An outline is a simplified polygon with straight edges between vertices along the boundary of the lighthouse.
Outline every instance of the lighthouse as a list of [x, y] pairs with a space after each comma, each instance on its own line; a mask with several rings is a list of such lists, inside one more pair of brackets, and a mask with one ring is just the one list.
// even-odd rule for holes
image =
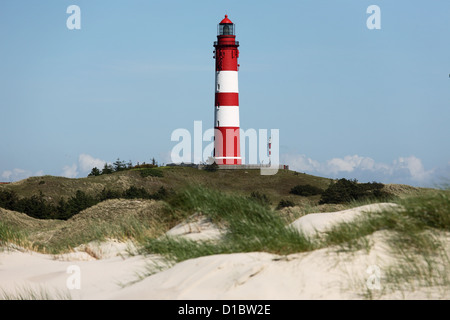
[[214, 158], [217, 165], [238, 165], [242, 164], [242, 159], [240, 153], [240, 134], [239, 111], [238, 72], [239, 43], [236, 39], [235, 30], [235, 26], [226, 14], [225, 17], [218, 25], [217, 41], [214, 42], [215, 74], [215, 109], [214, 126], [215, 130], [214, 141]]

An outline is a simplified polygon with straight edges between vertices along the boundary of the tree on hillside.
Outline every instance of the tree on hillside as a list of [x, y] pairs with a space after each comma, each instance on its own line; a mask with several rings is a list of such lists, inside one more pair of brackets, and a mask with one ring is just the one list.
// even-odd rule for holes
[[16, 205], [19, 199], [19, 198], [16, 192], [12, 191], [4, 190], [6, 191], [0, 191], [0, 207], [10, 210], [14, 210], [16, 209]]
[[133, 167], [132, 161], [130, 159], [129, 161], [126, 165], [126, 169], [132, 169]]
[[21, 212], [25, 213], [30, 216], [34, 218], [41, 219], [46, 219], [51, 218], [53, 214], [56, 210], [54, 206], [48, 203], [47, 202], [41, 190], [38, 195], [33, 195], [29, 198], [22, 198], [17, 202], [15, 210]]
[[118, 158], [113, 164], [113, 168], [115, 172], [123, 171], [127, 169], [127, 164], [124, 162], [126, 161], [122, 161]]
[[92, 196], [88, 195], [84, 192], [80, 190], [77, 190], [75, 196], [72, 196], [67, 202], [68, 209], [69, 213], [69, 216], [72, 216], [98, 203], [98, 201]]
[[112, 166], [113, 165], [110, 165], [106, 163], [105, 164], [103, 170], [102, 169], [102, 174], [110, 174], [114, 172], [114, 170]]
[[100, 170], [96, 167], [94, 167], [91, 171], [88, 176], [100, 176], [102, 174]]

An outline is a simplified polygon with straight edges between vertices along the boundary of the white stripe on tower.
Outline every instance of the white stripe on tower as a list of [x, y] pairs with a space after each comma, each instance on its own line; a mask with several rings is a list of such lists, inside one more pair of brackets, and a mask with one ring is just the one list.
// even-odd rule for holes
[[236, 71], [216, 71], [216, 93], [237, 93], [239, 92], [238, 87], [238, 72]]
[[215, 115], [215, 127], [239, 127], [239, 107], [237, 106], [216, 106]]

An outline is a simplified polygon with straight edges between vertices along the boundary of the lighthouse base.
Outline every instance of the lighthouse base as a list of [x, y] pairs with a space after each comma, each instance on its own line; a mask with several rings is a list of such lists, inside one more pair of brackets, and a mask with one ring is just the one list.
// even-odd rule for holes
[[215, 127], [214, 136], [214, 157], [216, 164], [221, 165], [238, 165], [242, 164], [242, 159], [240, 155], [240, 127]]
[[240, 157], [215, 157], [214, 160], [217, 165], [241, 165], [242, 163], [242, 158]]
[[[223, 165], [219, 164], [218, 167], [219, 170], [241, 170], [245, 169], [247, 170], [256, 169], [260, 169], [264, 168], [265, 169], [274, 168], [280, 170], [289, 170], [289, 165], [280, 164], [276, 166], [268, 164], [245, 164], [233, 165], [227, 164], [229, 165]], [[201, 170], [205, 169], [206, 165], [198, 165], [198, 169]]]

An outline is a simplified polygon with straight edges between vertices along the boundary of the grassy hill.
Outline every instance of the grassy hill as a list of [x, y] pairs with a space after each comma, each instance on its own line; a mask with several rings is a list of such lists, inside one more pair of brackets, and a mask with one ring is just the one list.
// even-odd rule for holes
[[[260, 175], [260, 170], [219, 170], [215, 172], [209, 172], [189, 167], [161, 167], [152, 169], [162, 173], [162, 177], [152, 176], [143, 177], [144, 169], [135, 169], [97, 176], [75, 179], [52, 176], [33, 177], [6, 185], [0, 185], [0, 190], [7, 190], [14, 191], [21, 197], [29, 197], [41, 193], [50, 201], [58, 201], [61, 197], [68, 198], [72, 196], [79, 190], [91, 195], [97, 195], [104, 189], [118, 191], [124, 191], [132, 186], [145, 189], [151, 193], [155, 192], [162, 186], [169, 190], [179, 191], [189, 186], [198, 185], [214, 190], [248, 196], [253, 192], [258, 192], [266, 195], [272, 204], [276, 205], [281, 199], [288, 199], [299, 205], [305, 201], [314, 202], [319, 198], [317, 196], [307, 199], [288, 193], [295, 185], [311, 185], [325, 190], [333, 180], [288, 170], [280, 170], [276, 175], [268, 176]], [[385, 185], [387, 191], [397, 196], [408, 195], [418, 193], [421, 189], [403, 185]]]
[[[270, 208], [275, 209], [280, 200], [288, 200], [294, 203], [295, 207], [275, 212], [291, 221], [305, 213], [314, 212], [335, 211], [357, 204], [319, 205], [320, 195], [305, 197], [291, 194], [289, 190], [298, 185], [311, 185], [325, 190], [334, 180], [281, 169], [275, 176], [261, 176], [259, 170], [221, 170], [210, 172], [189, 167], [161, 167], [151, 169], [133, 169], [97, 176], [75, 179], [51, 176], [33, 177], [7, 185], [0, 185], [0, 191], [14, 191], [19, 197], [26, 198], [41, 193], [46, 201], [56, 203], [62, 198], [68, 199], [80, 190], [91, 196], [98, 196], [104, 189], [122, 192], [131, 187], [143, 188], [151, 194], [163, 187], [170, 191], [172, 195], [181, 195], [190, 187], [198, 187], [221, 195], [230, 202], [243, 203], [255, 192], [268, 198]], [[66, 221], [49, 219], [35, 219], [24, 214], [0, 208], [0, 242], [11, 242], [46, 252], [60, 252], [69, 250], [83, 243], [106, 238], [153, 238], [168, 230], [193, 212], [179, 199], [152, 200], [136, 199], [114, 199], [101, 202], [82, 211]], [[425, 193], [429, 190], [400, 185], [387, 185], [383, 188], [393, 196], [404, 197]], [[221, 204], [225, 211], [227, 205]]]

